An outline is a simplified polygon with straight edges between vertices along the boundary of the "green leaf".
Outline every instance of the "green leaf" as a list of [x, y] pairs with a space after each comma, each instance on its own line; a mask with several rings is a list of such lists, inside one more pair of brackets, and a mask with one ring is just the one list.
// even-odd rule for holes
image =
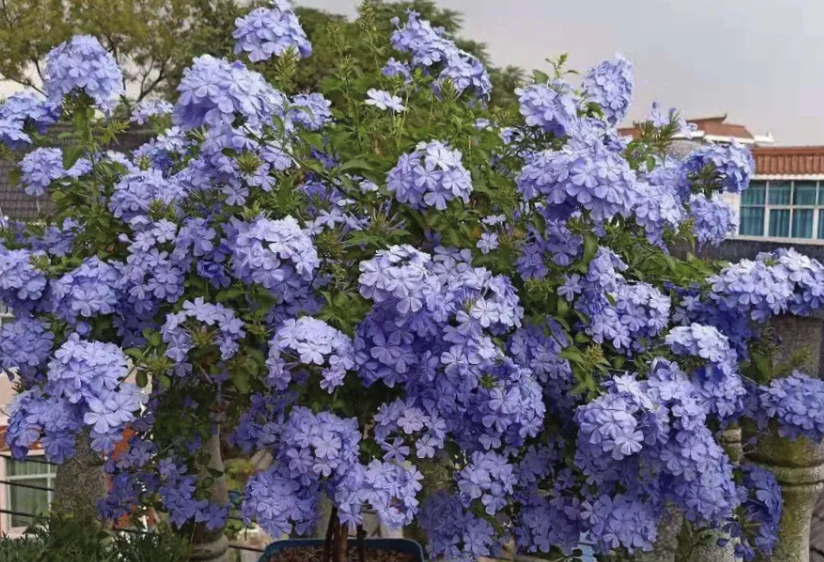
[[81, 157], [84, 154], [85, 150], [84, 146], [80, 145], [74, 145], [68, 147], [64, 149], [63, 154], [63, 166], [65, 170], [68, 170], [74, 166], [74, 165]]
[[584, 236], [584, 248], [582, 260], [584, 264], [589, 264], [594, 258], [597, 252], [599, 246], [597, 237], [593, 234], [591, 232], [587, 232]]
[[137, 372], [136, 379], [135, 378], [137, 386], [141, 388], [145, 388], [148, 384], [148, 376], [146, 372], [142, 370]]
[[353, 159], [341, 165], [338, 169], [339, 172], [341, 172], [353, 169], [360, 169], [369, 171], [373, 171], [373, 167], [365, 161], [361, 159]]

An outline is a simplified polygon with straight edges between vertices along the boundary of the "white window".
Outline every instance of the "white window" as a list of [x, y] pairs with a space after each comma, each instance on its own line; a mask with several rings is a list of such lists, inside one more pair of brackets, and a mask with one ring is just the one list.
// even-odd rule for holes
[[812, 180], [754, 180], [746, 190], [741, 193], [739, 235], [744, 236], [786, 239], [824, 240], [824, 181]]
[[21, 514], [38, 514], [48, 512], [53, 498], [53, 492], [45, 489], [53, 489], [56, 472], [56, 466], [45, 462], [44, 457], [34, 457], [29, 460], [20, 461], [2, 457], [5, 464], [5, 479], [8, 483], [4, 485], [5, 510], [13, 513], [5, 514], [5, 522], [4, 529], [10, 532], [21, 531], [32, 522], [32, 518]]

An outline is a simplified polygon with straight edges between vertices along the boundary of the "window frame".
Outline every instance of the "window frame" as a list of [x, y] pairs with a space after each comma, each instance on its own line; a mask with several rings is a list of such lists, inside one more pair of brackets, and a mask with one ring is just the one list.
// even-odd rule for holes
[[[809, 176], [754, 176], [751, 181], [764, 183], [764, 201], [762, 205], [744, 204], [744, 193], [740, 194], [738, 204], [739, 227], [733, 238], [745, 240], [770, 241], [786, 243], [807, 244], [824, 244], [824, 237], [819, 238], [819, 229], [824, 223], [824, 175]], [[743, 211], [746, 208], [764, 209], [762, 235], [741, 234]], [[812, 231], [810, 238], [793, 237], [793, 221], [796, 210], [813, 210]], [[788, 237], [770, 235], [770, 215], [772, 210], [789, 210], [789, 218]], [[816, 187], [816, 198], [814, 204], [794, 204], [796, 183], [814, 183]], [[769, 199], [770, 183], [788, 183], [790, 187], [789, 204], [771, 204]]]
[[[47, 498], [47, 505], [51, 507], [54, 497], [54, 491], [57, 468], [55, 464], [43, 462], [45, 458], [43, 451], [34, 450], [29, 452], [29, 458], [35, 458], [31, 465], [44, 468], [45, 472], [36, 474], [16, 475], [10, 475], [11, 463], [16, 462], [26, 463], [28, 460], [17, 461], [5, 457], [1, 458], [3, 466], [2, 475], [4, 480], [9, 482], [2, 485], [3, 489], [2, 499], [3, 509], [9, 511], [17, 511], [12, 504], [12, 496], [13, 482], [18, 481], [29, 483], [34, 480], [45, 481], [44, 487], [51, 488], [51, 491], [45, 491]], [[11, 537], [17, 537], [23, 535], [27, 526], [12, 526], [12, 515], [8, 513], [2, 513], [2, 530]], [[38, 482], [31, 485], [40, 485]], [[42, 491], [32, 490], [38, 492]]]

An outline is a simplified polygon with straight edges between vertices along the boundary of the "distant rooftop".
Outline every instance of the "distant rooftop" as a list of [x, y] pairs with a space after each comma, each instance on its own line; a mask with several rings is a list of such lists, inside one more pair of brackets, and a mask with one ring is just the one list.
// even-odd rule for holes
[[[688, 119], [687, 122], [695, 125], [696, 129], [690, 136], [691, 140], [713, 143], [727, 143], [733, 140], [743, 144], [756, 145], [770, 145], [775, 142], [771, 134], [757, 135], [748, 130], [746, 126], [726, 122], [727, 114], [723, 115]], [[629, 136], [635, 136], [639, 132], [637, 127], [627, 127], [618, 129], [620, 133]], [[682, 135], [678, 135], [674, 138], [688, 138]]]
[[771, 147], [755, 146], [752, 152], [755, 160], [757, 176], [772, 176], [776, 179], [784, 178], [791, 179], [795, 176], [824, 176], [824, 146], [775, 146]]

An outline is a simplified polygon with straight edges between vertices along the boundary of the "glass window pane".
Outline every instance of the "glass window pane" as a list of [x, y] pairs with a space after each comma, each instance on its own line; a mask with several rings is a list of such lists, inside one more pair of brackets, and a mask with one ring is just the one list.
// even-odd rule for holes
[[741, 205], [756, 206], [764, 205], [766, 192], [766, 182], [760, 181], [753, 181], [747, 189], [742, 192], [742, 196]]
[[[8, 485], [9, 491], [10, 507], [10, 511], [29, 514], [37, 514], [46, 512], [49, 508], [48, 495], [47, 491], [36, 490], [12, 485]], [[31, 523], [32, 518], [19, 515], [11, 515], [11, 527], [25, 527]], [[15, 482], [46, 487], [48, 482], [45, 478], [34, 478], [32, 479], [25, 479], [15, 480]]]
[[820, 239], [824, 239], [824, 212], [823, 214], [820, 210], [819, 213], [818, 235], [819, 240]]
[[14, 460], [9, 460], [7, 466], [7, 476], [24, 476], [46, 474], [49, 472], [49, 465], [41, 462], [30, 462]]
[[794, 181], [793, 198], [793, 205], [815, 205], [817, 185], [815, 181]]
[[771, 209], [769, 216], [769, 236], [776, 237], [789, 237], [790, 227], [790, 209]]
[[812, 238], [813, 226], [813, 219], [814, 209], [796, 209], [793, 211], [792, 224], [792, 238]]
[[759, 236], [763, 236], [764, 232], [764, 223], [765, 209], [762, 207], [741, 207], [740, 230], [740, 235]]
[[768, 200], [770, 205], [790, 205], [791, 197], [791, 186], [790, 182], [782, 181], [770, 181], [768, 188]]

